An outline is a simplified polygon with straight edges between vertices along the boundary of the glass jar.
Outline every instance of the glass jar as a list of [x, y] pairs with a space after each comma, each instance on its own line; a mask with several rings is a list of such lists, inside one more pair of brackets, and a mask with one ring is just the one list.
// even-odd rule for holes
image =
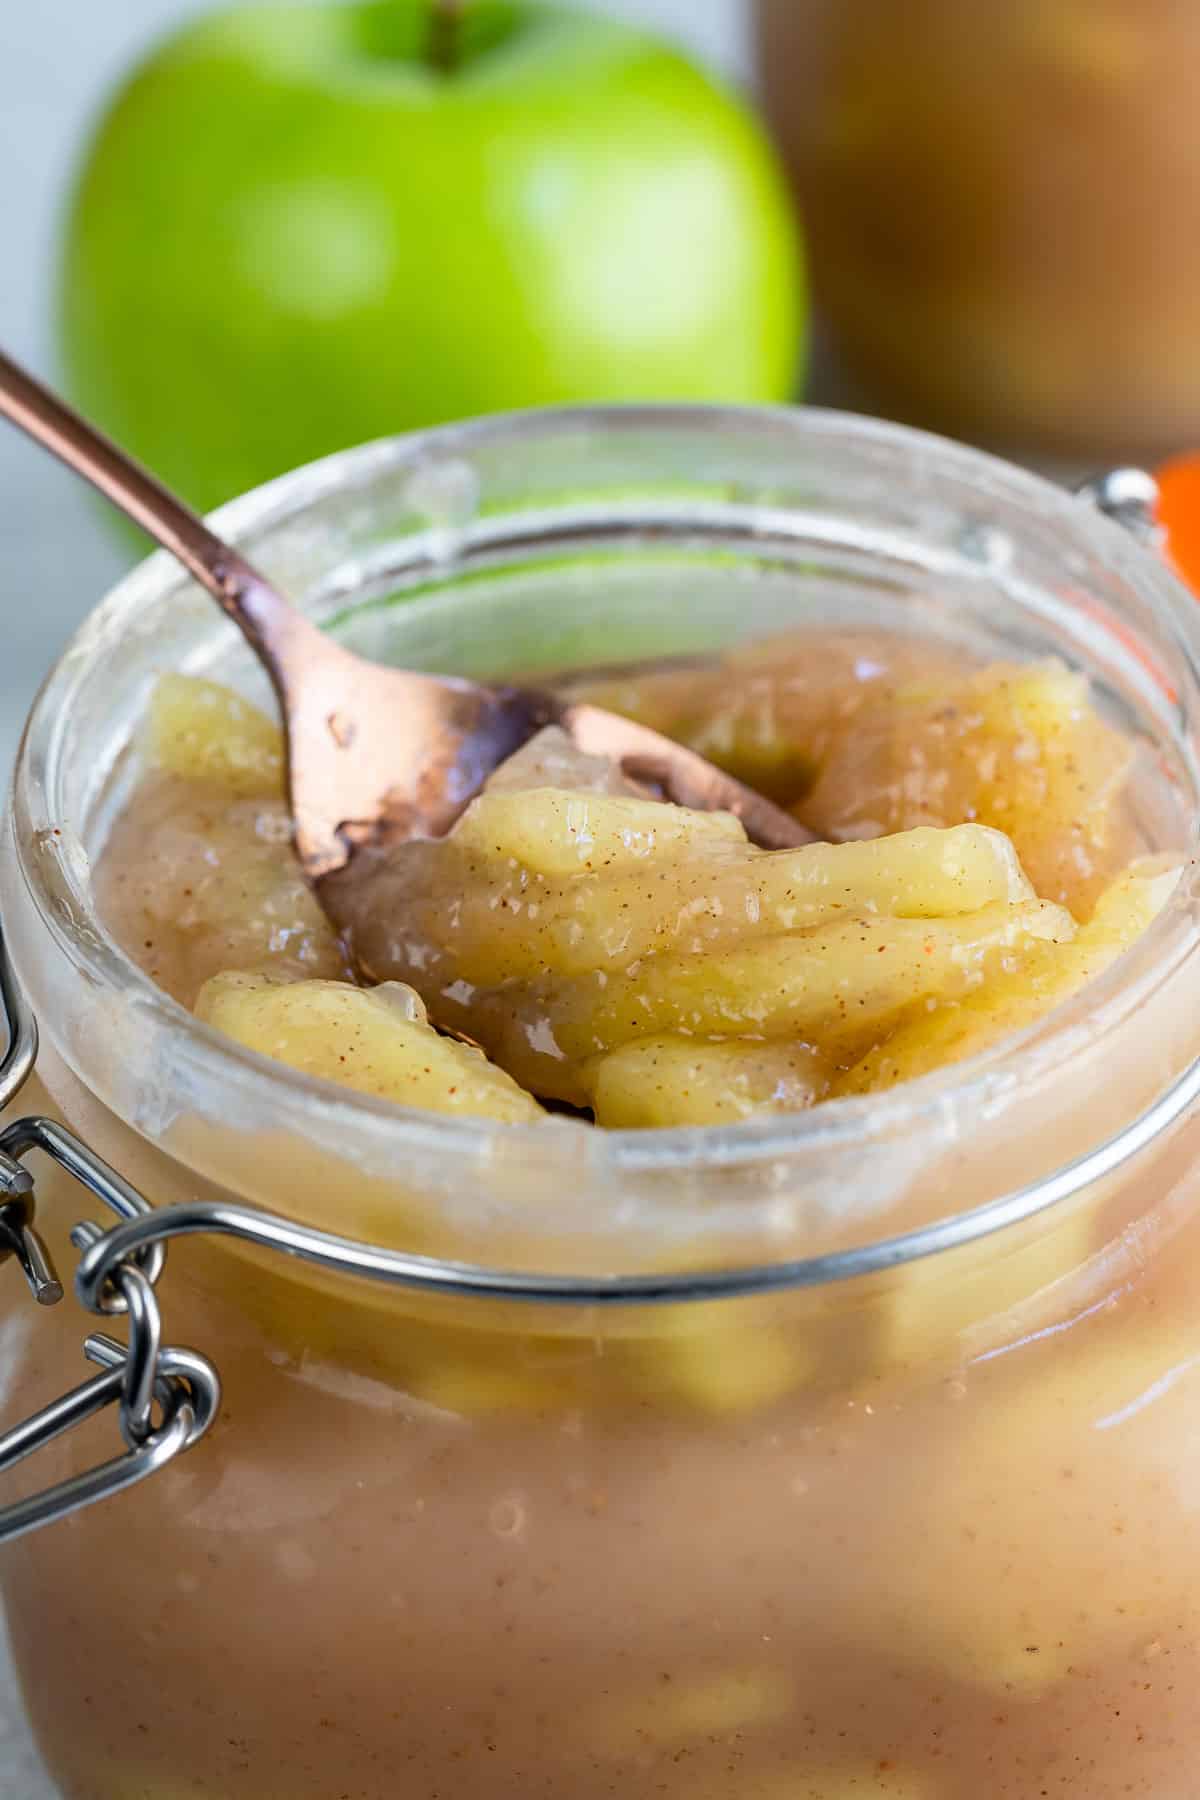
[[1070, 458], [1161, 456], [1192, 446], [1200, 435], [1200, 355], [1194, 323], [1200, 298], [1200, 244], [1189, 224], [1200, 205], [1200, 135], [1193, 78], [1200, 52], [1200, 9], [1174, 0], [754, 0], [755, 59], [765, 107], [794, 185], [810, 247], [815, 290], [845, 372], [854, 379], [868, 407], [981, 441]]
[[[570, 1119], [524, 1128], [407, 1113], [263, 1062], [193, 1020], [121, 955], [95, 914], [88, 863], [127, 787], [147, 692], [165, 669], [214, 672], [255, 694], [262, 686], [233, 630], [168, 559], [152, 557], [86, 623], [39, 696], [21, 754], [0, 882], [12, 958], [42, 1026], [38, 1098], [183, 1229], [156, 1289], [167, 1339], [213, 1360], [225, 1386], [219, 1418], [201, 1442], [126, 1493], [4, 1547], [0, 1576], [25, 1693], [47, 1761], [69, 1800], [375, 1800], [494, 1797], [957, 1800], [968, 1795], [1192, 1798], [1200, 1781], [1200, 1568], [1193, 1551], [1200, 1453], [1199, 953], [1194, 872], [1134, 951], [1048, 1020], [978, 1058], [885, 1094], [735, 1128], [606, 1134]], [[502, 418], [358, 449], [287, 477], [224, 510], [220, 525], [349, 644], [411, 665], [499, 676], [711, 648], [800, 621], [865, 622], [1009, 656], [1055, 652], [1089, 671], [1104, 707], [1139, 743], [1146, 834], [1191, 853], [1198, 821], [1196, 608], [1155, 557], [1081, 501], [989, 458], [904, 430], [821, 413], [634, 409]], [[6, 1425], [81, 1379], [79, 1307], [37, 1311], [10, 1272], [3, 1369]], [[218, 1231], [246, 1203], [374, 1247], [350, 1273]], [[92, 1470], [120, 1447], [107, 1409], [7, 1476], [5, 1497]], [[59, 1165], [38, 1173], [38, 1225], [63, 1275], [75, 1259], [67, 1234], [95, 1205]]]

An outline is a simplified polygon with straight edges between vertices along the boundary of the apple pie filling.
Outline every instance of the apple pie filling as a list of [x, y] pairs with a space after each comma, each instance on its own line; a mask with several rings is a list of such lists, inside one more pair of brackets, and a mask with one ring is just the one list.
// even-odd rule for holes
[[1134, 747], [1098, 710], [1085, 677], [1056, 662], [977, 664], [902, 638], [806, 632], [735, 650], [711, 665], [580, 680], [581, 693], [670, 733], [794, 810], [820, 841], [792, 851], [757, 850], [732, 815], [698, 813], [646, 796], [551, 728], [502, 766], [444, 839], [413, 842], [356, 868], [347, 932], [335, 934], [291, 858], [279, 729], [231, 689], [175, 675], [159, 682], [143, 741], [144, 771], [98, 867], [102, 912], [130, 955], [176, 998], [243, 1045], [318, 1076], [415, 1107], [515, 1121], [544, 1118], [546, 1101], [577, 1109], [605, 1127], [705, 1125], [786, 1112], [883, 1088], [972, 1054], [1036, 1020], [1102, 970], [1147, 927], [1177, 879], [1178, 860], [1146, 853], [1130, 800]]

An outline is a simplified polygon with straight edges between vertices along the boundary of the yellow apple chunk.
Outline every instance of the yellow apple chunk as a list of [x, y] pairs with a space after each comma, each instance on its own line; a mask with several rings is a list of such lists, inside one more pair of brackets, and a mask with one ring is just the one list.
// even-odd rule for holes
[[457, 847], [468, 856], [500, 865], [513, 861], [537, 876], [561, 877], [584, 873], [601, 874], [651, 861], [660, 864], [719, 850], [728, 845], [746, 847], [745, 831], [730, 813], [702, 812], [626, 796], [539, 786], [514, 792], [492, 791], [472, 802], [452, 833]]
[[170, 674], [159, 679], [153, 695], [145, 738], [149, 759], [165, 772], [214, 783], [238, 795], [281, 795], [284, 781], [284, 748], [280, 727], [229, 687], [201, 678]]
[[736, 1416], [770, 1407], [812, 1380], [820, 1361], [802, 1335], [773, 1319], [757, 1317], [750, 1321], [736, 1302], [718, 1301], [693, 1303], [664, 1310], [655, 1323], [654, 1333], [635, 1351], [632, 1366], [638, 1391], [715, 1417]]
[[1180, 876], [1179, 864], [1148, 858], [1131, 866], [1099, 899], [1092, 916], [1071, 941], [1044, 944], [1033, 951], [1020, 968], [988, 982], [964, 999], [911, 1018], [832, 1083], [836, 1094], [862, 1093], [883, 1089], [980, 1052], [1000, 1038], [1026, 1028], [1100, 974], [1139, 938], [1167, 901]]
[[439, 1035], [428, 1022], [424, 1006], [413, 991], [392, 983], [368, 991], [333, 981], [284, 981], [267, 976], [232, 971], [206, 983], [194, 1009], [199, 1017], [247, 1047], [306, 1073], [414, 1108], [526, 1123], [545, 1118], [535, 1102], [477, 1050]]
[[958, 918], [931, 920], [861, 917], [790, 936], [768, 937], [710, 955], [654, 957], [616, 976], [547, 977], [472, 996], [470, 1012], [479, 1041], [526, 1086], [576, 1104], [587, 1103], [581, 1064], [640, 1038], [664, 1035], [804, 1041], [833, 1054], [881, 1035], [901, 1013], [918, 1001], [960, 996], [1016, 961], [1045, 939], [1070, 939], [1076, 929], [1065, 910], [1037, 901], [994, 905]]
[[948, 825], [970, 821], [991, 825], [1009, 835], [1037, 893], [1086, 914], [1099, 891], [1134, 853], [1129, 824], [1120, 802], [1132, 758], [1131, 742], [1103, 721], [1094, 708], [1087, 678], [1054, 661], [1030, 665], [996, 664], [948, 684], [944, 679], [919, 681], [864, 707], [830, 751], [816, 785], [797, 810], [817, 835], [834, 838], [891, 833], [921, 824]]
[[731, 1123], [748, 1117], [800, 1111], [823, 1097], [829, 1086], [829, 1064], [817, 1049], [803, 1043], [766, 1044], [747, 1040], [706, 1042], [682, 1036], [662, 1036], [638, 1040], [587, 1065], [581, 1074], [598, 1124], [613, 1128], [643, 1128]]
[[963, 658], [924, 642], [863, 632], [823, 633], [807, 630], [779, 634], [728, 650], [718, 661], [580, 679], [574, 689], [584, 698], [634, 718], [689, 746], [781, 804], [795, 803], [810, 787], [862, 708], [886, 706], [897, 689], [918, 679], [952, 681], [963, 673]]
[[[549, 972], [565, 976], [618, 971], [665, 950], [694, 954], [865, 914], [930, 919], [970, 914], [991, 905], [1035, 898], [1006, 837], [981, 827], [913, 831], [882, 840], [766, 853], [749, 844], [736, 821], [654, 803], [536, 790], [528, 794], [481, 797], [446, 841], [410, 845], [377, 864], [356, 906], [353, 939], [360, 962], [376, 976], [398, 975], [422, 987], [433, 1005], [439, 984], [451, 979], [488, 987]], [[587, 860], [552, 874], [546, 866], [556, 851], [544, 851], [540, 870], [519, 859], [515, 847], [527, 836], [536, 854], [539, 828], [552, 825], [588, 838]]]
[[[578, 1066], [642, 1038], [744, 1039], [753, 1067], [718, 1100], [717, 1066], [733, 1076], [734, 1058], [718, 1051], [703, 1082], [709, 1098], [683, 1108], [679, 1123], [747, 1115], [740, 1093], [780, 1107], [758, 1040], [787, 1041], [854, 1055], [914, 1001], [963, 993], [1046, 937], [1072, 936], [1070, 915], [1037, 900], [1006, 837], [985, 827], [922, 828], [885, 839], [767, 853], [749, 845], [738, 822], [641, 798], [536, 787], [483, 794], [445, 840], [406, 845], [356, 873], [350, 940], [358, 964], [375, 979], [405, 979], [421, 992], [439, 1020], [475, 1037], [530, 1090], [584, 1106], [592, 1089]], [[644, 1122], [670, 1123], [665, 1100], [675, 1082], [661, 1084]], [[803, 1098], [787, 1074], [783, 1104], [807, 1103], [817, 1089], [806, 1068]]]

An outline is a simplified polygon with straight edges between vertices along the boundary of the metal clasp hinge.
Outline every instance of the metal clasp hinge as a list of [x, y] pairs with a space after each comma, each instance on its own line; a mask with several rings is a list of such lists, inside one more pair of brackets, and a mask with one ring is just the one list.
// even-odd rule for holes
[[1075, 491], [1079, 497], [1089, 501], [1103, 514], [1129, 531], [1137, 539], [1151, 548], [1161, 548], [1165, 538], [1156, 516], [1160, 491], [1153, 475], [1137, 467], [1128, 466], [1113, 469], [1092, 477], [1078, 485]]
[[[220, 1405], [220, 1381], [213, 1366], [196, 1352], [163, 1344], [155, 1284], [164, 1264], [165, 1246], [155, 1242], [120, 1259], [88, 1303], [100, 1315], [126, 1314], [130, 1323], [127, 1344], [99, 1332], [85, 1339], [84, 1354], [103, 1371], [0, 1436], [0, 1473], [16, 1465], [108, 1407], [116, 1404], [125, 1449], [110, 1460], [0, 1509], [0, 1543], [7, 1542], [129, 1488], [164, 1467], [208, 1432]], [[0, 1132], [0, 1262], [15, 1257], [38, 1304], [55, 1305], [63, 1298], [63, 1288], [34, 1223], [34, 1180], [21, 1159], [31, 1148], [42, 1151], [125, 1222], [152, 1212], [149, 1202], [65, 1127], [44, 1117], [21, 1118]], [[0, 1108], [11, 1104], [30, 1073], [38, 1050], [36, 1028], [17, 986], [0, 936], [0, 1002], [8, 1027], [8, 1045], [0, 1064]], [[107, 1238], [104, 1227], [87, 1220], [71, 1231], [72, 1242], [84, 1255]]]
[[[124, 1491], [162, 1468], [201, 1437], [212, 1422], [220, 1399], [219, 1382], [207, 1361], [189, 1351], [164, 1346], [158, 1357], [155, 1396], [162, 1415], [143, 1436], [119, 1455], [82, 1474], [68, 1478], [20, 1502], [0, 1507], [0, 1542], [6, 1542], [61, 1519], [85, 1507]], [[101, 1333], [86, 1339], [85, 1354], [106, 1369], [0, 1437], [0, 1472], [6, 1471], [110, 1405], [123, 1403], [129, 1354], [127, 1347]]]

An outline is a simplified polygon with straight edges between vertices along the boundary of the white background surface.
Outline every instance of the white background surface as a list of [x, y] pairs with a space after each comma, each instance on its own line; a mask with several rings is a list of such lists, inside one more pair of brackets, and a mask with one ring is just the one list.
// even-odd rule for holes
[[[5, 239], [0, 268], [0, 344], [40, 373], [55, 373], [52, 307], [54, 258], [59, 212], [83, 134], [110, 86], [142, 46], [197, 8], [186, 0], [0, 0], [0, 215]], [[38, 682], [70, 631], [124, 567], [124, 555], [78, 482], [0, 423], [0, 766], [7, 771], [27, 705]], [[743, 72], [745, 61], [740, 0], [608, 0], [608, 9], [658, 24], [736, 75]], [[38, 1773], [4, 1650], [0, 1642], [0, 1800], [52, 1800], [53, 1790]]]
[[[0, 344], [43, 375], [55, 373], [52, 306], [54, 260], [60, 210], [83, 135], [107, 91], [143, 45], [198, 8], [194, 0], [0, 0], [0, 219], [5, 237], [0, 263]], [[72, 628], [124, 567], [125, 551], [101, 521], [99, 507], [72, 478], [0, 424], [0, 762], [6, 770], [32, 690]], [[737, 75], [745, 65], [740, 0], [606, 0], [609, 10], [657, 24]]]

